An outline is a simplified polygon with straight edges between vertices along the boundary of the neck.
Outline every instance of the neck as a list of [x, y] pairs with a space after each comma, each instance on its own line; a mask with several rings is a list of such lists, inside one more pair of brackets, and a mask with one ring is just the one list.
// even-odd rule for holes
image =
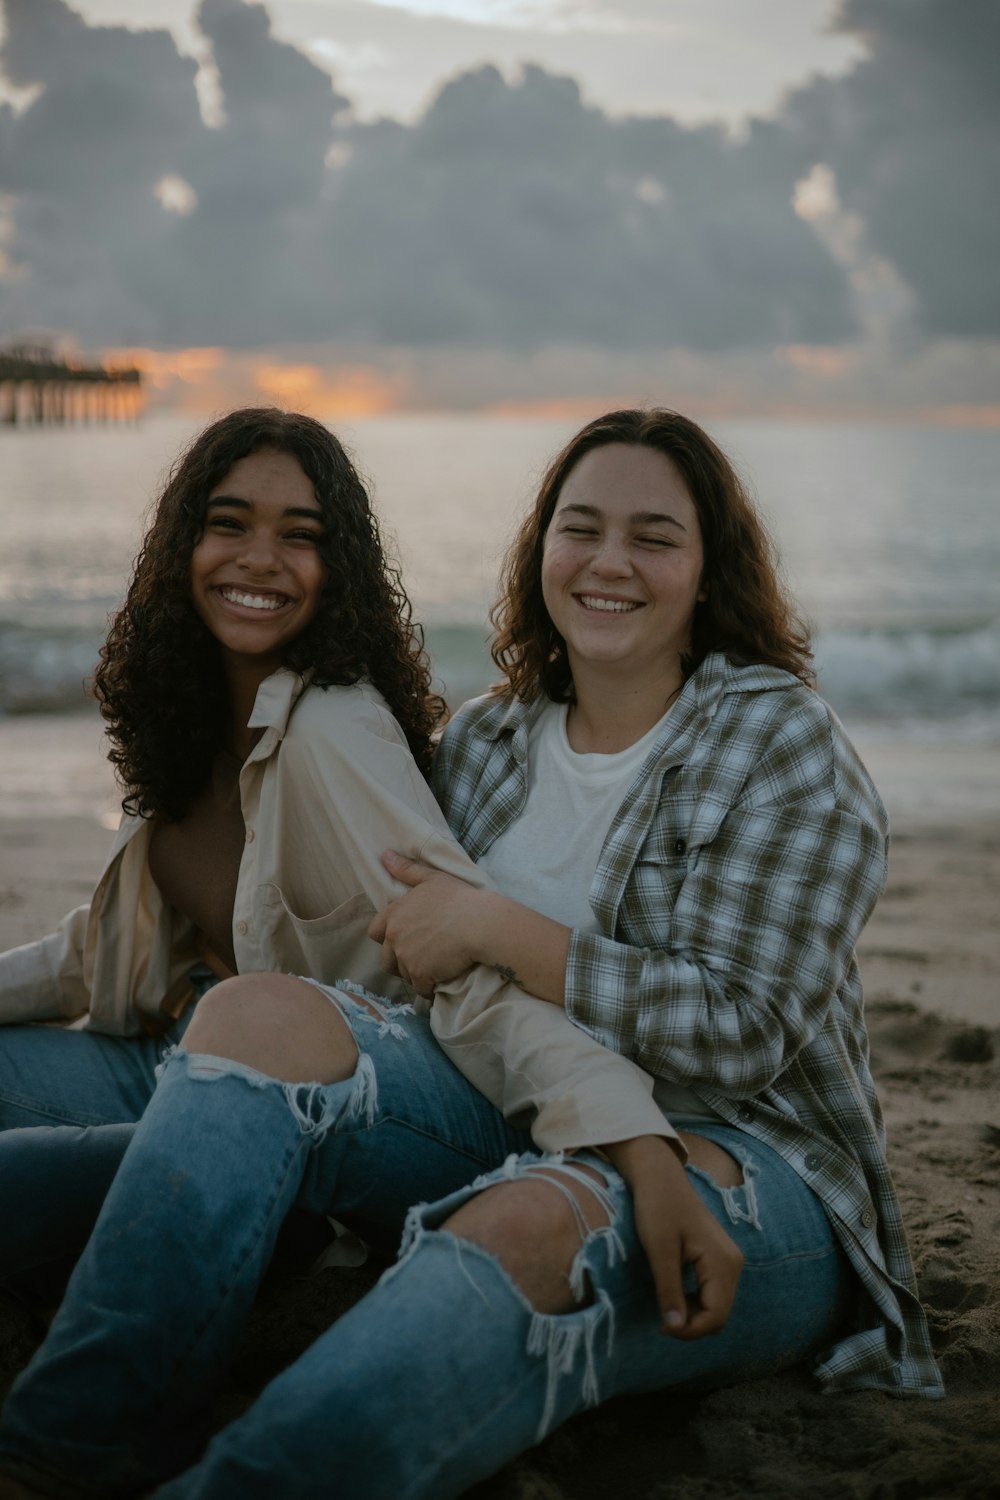
[[248, 721], [252, 713], [260, 685], [275, 668], [274, 664], [267, 664], [229, 659], [225, 664], [228, 687], [229, 709], [229, 729], [226, 747], [243, 761], [260, 737], [260, 730], [248, 728]]
[[579, 676], [574, 672], [575, 703], [571, 705], [567, 721], [567, 733], [571, 747], [579, 753], [614, 753], [628, 748], [650, 730], [676, 700], [684, 684], [679, 665], [673, 674], [653, 682], [632, 683], [615, 680], [613, 672], [606, 677], [584, 670]]

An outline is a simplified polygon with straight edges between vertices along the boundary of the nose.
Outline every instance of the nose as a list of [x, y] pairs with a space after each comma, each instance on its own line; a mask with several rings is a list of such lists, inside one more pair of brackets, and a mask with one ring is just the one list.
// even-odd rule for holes
[[247, 571], [259, 575], [276, 573], [281, 568], [275, 539], [265, 532], [251, 531], [245, 534], [243, 544], [238, 559], [238, 565]]
[[629, 576], [632, 571], [632, 564], [628, 549], [624, 539], [613, 535], [603, 537], [591, 561], [591, 571], [599, 577], [608, 579]]

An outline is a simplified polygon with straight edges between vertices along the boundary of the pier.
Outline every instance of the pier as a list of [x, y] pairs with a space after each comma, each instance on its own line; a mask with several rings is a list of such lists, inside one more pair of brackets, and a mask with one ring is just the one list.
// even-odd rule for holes
[[118, 367], [84, 363], [57, 356], [52, 350], [42, 346], [19, 345], [0, 350], [0, 423], [7, 426], [28, 425], [61, 425], [74, 422], [107, 422], [133, 419], [138, 410], [141, 397], [141, 370], [132, 366]]

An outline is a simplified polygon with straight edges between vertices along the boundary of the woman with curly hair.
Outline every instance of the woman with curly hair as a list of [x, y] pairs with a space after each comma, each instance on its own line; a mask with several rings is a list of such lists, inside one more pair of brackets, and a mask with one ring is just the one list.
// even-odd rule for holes
[[[12, 1194], [14, 1165], [36, 1189], [32, 1213], [15, 1216], [2, 1258], [6, 1265], [58, 1251], [85, 1234], [128, 1136], [95, 1128], [137, 1119], [152, 1091], [156, 1065], [184, 1031], [191, 1001], [216, 977], [259, 968], [324, 972], [354, 965], [362, 978], [378, 973], [363, 908], [337, 924], [328, 920], [335, 883], [323, 881], [324, 743], [368, 722], [397, 739], [424, 773], [429, 768], [431, 735], [444, 704], [430, 693], [428, 668], [398, 573], [387, 561], [365, 488], [342, 446], [327, 428], [307, 417], [264, 408], [234, 411], [205, 429], [177, 462], [153, 513], [124, 604], [113, 619], [96, 676], [96, 689], [124, 796], [125, 817], [93, 899], [44, 939], [0, 956], [0, 1127], [40, 1127], [5, 1143], [4, 1188]], [[44, 1128], [66, 1123], [85, 1128], [73, 1149], [74, 1171], [62, 1173], [57, 1149], [68, 1140]], [[24, 1023], [56, 1020], [75, 1020], [72, 1030]]]
[[[292, 1081], [358, 1076], [346, 1093], [345, 1120], [374, 1122], [377, 1044], [392, 1001], [419, 1001], [404, 981], [383, 972], [381, 947], [366, 932], [375, 912], [403, 890], [379, 860], [389, 844], [483, 883], [449, 831], [427, 783], [432, 729], [443, 715], [398, 574], [386, 559], [365, 488], [338, 439], [312, 418], [271, 409], [235, 410], [199, 434], [178, 462], [155, 508], [124, 604], [113, 620], [95, 679], [126, 814], [94, 897], [48, 937], [0, 957], [0, 1173], [7, 1210], [0, 1240], [0, 1276], [8, 1278], [80, 1251], [154, 1086], [157, 1070], [193, 1023], [192, 1043]], [[651, 1099], [648, 1078], [493, 973], [479, 973], [440, 998], [439, 1012], [473, 1004], [484, 1010], [478, 1040], [489, 1061], [475, 1080], [509, 1114], [533, 1111], [537, 1140], [555, 1149], [604, 1141], [610, 1083], [618, 1133], [675, 1136]], [[371, 1160], [354, 1153], [359, 1201], [325, 1179], [311, 1206], [321, 1213], [334, 1206], [396, 1243], [413, 1198], [440, 1195], [531, 1142], [525, 1130], [510, 1128], [479, 1093], [462, 1087], [462, 1120], [450, 1119], [438, 1096], [438, 1069], [452, 1075], [424, 1018], [404, 1013], [413, 1038], [393, 1115], [402, 1134], [438, 1141], [426, 1172], [412, 1178], [370, 1130]], [[361, 1028], [358, 1047], [328, 999], [304, 983], [275, 999], [246, 975], [292, 972], [331, 984], [349, 974], [354, 999], [336, 999]], [[680, 1265], [673, 1231], [661, 1258], [664, 1297], [679, 1296]], [[733, 1277], [729, 1273], [707, 1321], [722, 1317]], [[588, 1080], [595, 1054], [604, 1062], [600, 1090]], [[712, 1255], [730, 1248], [707, 1221]], [[70, 1029], [31, 1023], [74, 1020]]]
[[[195, 1422], [216, 1386], [289, 1206], [356, 1175], [366, 1137], [383, 1131], [382, 1180], [395, 1162], [416, 1195], [440, 1141], [403, 1143], [390, 1126], [405, 1094], [410, 1032], [393, 1012], [367, 1017], [385, 1033], [365, 1109], [358, 1050], [335, 1049], [303, 998], [323, 991], [286, 976], [243, 976], [217, 988], [166, 1068], [45, 1344], [11, 1396], [0, 1432], [0, 1469], [24, 1486], [6, 1493], [126, 1496], [153, 1489], [159, 1500], [457, 1496], [587, 1404], [627, 1391], [731, 1384], [810, 1359], [824, 1388], [941, 1394], [885, 1155], [881, 1117], [871, 1078], [854, 944], [886, 879], [886, 819], [879, 797], [836, 718], [813, 690], [808, 639], [782, 591], [761, 523], [731, 464], [701, 428], [675, 413], [623, 411], [590, 422], [557, 457], [513, 547], [494, 619], [503, 685], [461, 709], [444, 733], [432, 776], [450, 825], [490, 883], [401, 850], [385, 861], [406, 890], [370, 924], [389, 968], [435, 999], [430, 1020], [449, 1057], [487, 1088], [500, 1065], [483, 1027], [526, 989], [532, 1014], [553, 1016], [552, 1054], [570, 1055], [570, 1031], [608, 1049], [564, 1096], [561, 1122], [549, 1097], [533, 1123], [536, 1148], [411, 1214], [398, 1264], [200, 1454]], [[715, 1302], [703, 1224], [681, 1246], [689, 1308], [665, 1300], [651, 1247], [687, 1215], [691, 1190], [745, 1265], [728, 1316], [705, 1324]], [[633, 1102], [613, 1087], [603, 1097], [606, 1151], [550, 1152], [537, 1121], [587, 1146], [579, 1101], [600, 1116], [601, 1088], [624, 1057], [646, 1070], [657, 1106], [678, 1125], [687, 1168], [655, 1129], [634, 1136], [619, 1129]], [[321, 1045], [343, 1082], [326, 1091], [290, 1082], [317, 1074], [269, 1069], [268, 1019], [280, 1007], [301, 1069]], [[440, 1059], [436, 1087], [447, 1122], [460, 1122], [462, 1090]], [[508, 976], [511, 992], [484, 996], [468, 978], [491, 968]]]

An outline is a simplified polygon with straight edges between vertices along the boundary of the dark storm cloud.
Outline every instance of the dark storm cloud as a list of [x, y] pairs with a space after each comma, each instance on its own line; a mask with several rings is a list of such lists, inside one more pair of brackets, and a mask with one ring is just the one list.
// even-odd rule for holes
[[1000, 52], [1000, 7], [995, 0], [846, 0], [839, 17], [839, 29], [863, 35], [872, 55], [843, 79], [813, 84], [792, 96], [786, 118], [812, 153], [833, 168], [843, 206], [861, 216], [870, 244], [893, 265], [916, 294], [918, 319], [929, 335], [994, 336], [1000, 334], [1000, 100], [996, 63]]
[[179, 56], [167, 32], [134, 34], [123, 28], [90, 29], [59, 0], [5, 0], [7, 35], [3, 51], [3, 71], [14, 84], [40, 88], [34, 102], [16, 119], [8, 113], [0, 143], [0, 189], [13, 198], [14, 232], [6, 248], [16, 273], [0, 290], [0, 326], [7, 335], [29, 324], [108, 333], [111, 338], [142, 338], [151, 323], [149, 310], [131, 295], [125, 271], [130, 260], [153, 252], [163, 231], [163, 211], [152, 194], [155, 184], [178, 165], [202, 132], [194, 86], [195, 64]]
[[[874, 59], [838, 85], [814, 84], [794, 97], [786, 121], [756, 121], [738, 143], [716, 127], [684, 128], [668, 118], [615, 120], [583, 101], [574, 82], [529, 66], [514, 84], [490, 66], [451, 81], [416, 125], [353, 123], [326, 73], [271, 33], [266, 8], [239, 0], [203, 0], [198, 17], [218, 69], [226, 123], [211, 130], [200, 120], [191, 60], [179, 57], [168, 34], [86, 27], [62, 0], [7, 0], [3, 70], [12, 82], [41, 88], [24, 113], [0, 112], [0, 188], [13, 208], [6, 253], [16, 272], [0, 282], [0, 337], [32, 324], [71, 329], [88, 342], [256, 346], [307, 339], [364, 338], [391, 344], [481, 344], [528, 350], [558, 339], [620, 349], [674, 345], [702, 351], [841, 340], [855, 332], [845, 274], [792, 207], [793, 184], [819, 159], [834, 166], [846, 204], [862, 212], [879, 247], [895, 261], [905, 252], [906, 172], [898, 168], [900, 211], [885, 209], [868, 178], [871, 154], [903, 155], [916, 179], [920, 166], [899, 133], [891, 107], [879, 113], [875, 96], [898, 79], [899, 48], [921, 50], [900, 19], [915, 10], [928, 18], [925, 49], [938, 48], [937, 11], [931, 0], [855, 0], [844, 13], [845, 26], [873, 28]], [[172, 174], [190, 185], [198, 205], [184, 218], [168, 212], [154, 196], [155, 184]], [[951, 316], [942, 279], [928, 275], [928, 327], [945, 327]], [[927, 77], [952, 76], [938, 55], [924, 60]], [[966, 115], [954, 89], [950, 141]], [[858, 136], [841, 117], [855, 108], [864, 123]], [[955, 14], [979, 10], [972, 0], [950, 0]], [[993, 202], [985, 202], [977, 233], [986, 233]], [[947, 89], [933, 95], [946, 113]]]
[[790, 205], [796, 170], [786, 143], [764, 126], [738, 146], [717, 128], [683, 129], [667, 119], [617, 122], [583, 103], [576, 85], [530, 66], [513, 86], [490, 66], [449, 83], [415, 127], [355, 131], [352, 165], [345, 172], [326, 240], [341, 324], [352, 331], [394, 341], [492, 341], [528, 346], [552, 336], [621, 347], [674, 344], [709, 350], [793, 340], [837, 339], [852, 327], [841, 275]]

